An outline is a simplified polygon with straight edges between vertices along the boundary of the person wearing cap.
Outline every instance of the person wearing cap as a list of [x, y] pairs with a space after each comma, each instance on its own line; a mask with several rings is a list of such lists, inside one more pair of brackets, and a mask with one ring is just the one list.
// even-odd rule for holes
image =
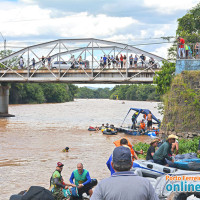
[[153, 158], [154, 162], [162, 165], [167, 165], [167, 163], [165, 159], [169, 160], [170, 161], [174, 162], [174, 161], [170, 155], [172, 155], [171, 149], [172, 147], [172, 143], [174, 143], [176, 139], [177, 139], [179, 138], [175, 135], [171, 134], [170, 136], [169, 134], [167, 141], [163, 143], [155, 153], [154, 152]]
[[[133, 147], [129, 141], [129, 140], [125, 138], [120, 138], [122, 139], [112, 142], [114, 143], [116, 147], [123, 146], [127, 147], [129, 148], [131, 152], [132, 159], [134, 162], [134, 159], [138, 160], [138, 158], [137, 154], [143, 154], [143, 150], [142, 149], [139, 151], [135, 151]], [[111, 164], [112, 160], [112, 153], [111, 155], [106, 163], [107, 166], [111, 173], [111, 175], [115, 172]]]
[[56, 168], [56, 169], [53, 173], [50, 180], [50, 189], [55, 199], [56, 200], [60, 200], [65, 198], [64, 193], [63, 195], [62, 189], [68, 189], [68, 186], [76, 187], [76, 185], [72, 184], [68, 184], [64, 183], [66, 184], [63, 183], [63, 179], [61, 175], [61, 174], [64, 164], [63, 164], [60, 162], [58, 162]]
[[82, 163], [78, 163], [77, 165], [77, 169], [72, 172], [70, 179], [70, 183], [74, 184], [73, 179], [75, 179], [75, 185], [76, 185], [78, 189], [78, 193], [81, 198], [82, 196], [83, 195], [81, 194], [86, 193], [91, 196], [93, 193], [92, 187], [93, 187], [97, 184], [97, 180], [95, 179], [91, 179], [89, 172], [85, 169], [83, 169], [83, 165]]
[[146, 160], [151, 161], [153, 161], [153, 156], [155, 152], [155, 148], [157, 147], [158, 143], [158, 139], [154, 139], [156, 140], [151, 141], [150, 146], [147, 152]]
[[132, 171], [129, 170], [132, 168], [133, 162], [131, 157], [131, 153], [130, 149], [124, 146], [119, 146], [114, 149], [113, 154], [113, 159], [111, 163], [112, 166], [115, 171], [113, 175], [108, 178], [104, 179], [98, 183], [91, 198], [91, 200], [112, 200], [110, 199], [117, 200], [158, 200], [158, 198], [156, 194], [154, 189], [149, 180], [137, 175]]

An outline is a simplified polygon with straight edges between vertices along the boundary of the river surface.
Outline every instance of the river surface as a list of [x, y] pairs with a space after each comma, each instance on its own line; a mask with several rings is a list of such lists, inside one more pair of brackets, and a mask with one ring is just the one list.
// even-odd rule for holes
[[[120, 133], [115, 136], [108, 136], [104, 135], [100, 132], [90, 132], [86, 130], [90, 125], [95, 126], [99, 126], [103, 123], [113, 124], [117, 127], [120, 126], [130, 107], [150, 109], [160, 120], [162, 117], [158, 112], [156, 102], [127, 101], [113, 100], [96, 100], [78, 99], [73, 102], [69, 102], [56, 104], [11, 105], [9, 107], [9, 113], [16, 116], [12, 118], [0, 118], [0, 196], [0, 200], [7, 200], [10, 196], [28, 188], [33, 185], [43, 186], [49, 188], [49, 181], [58, 161], [63, 162], [64, 166], [62, 174], [65, 181], [67, 183], [72, 172], [76, 167], [77, 163], [82, 162], [85, 169], [89, 170], [91, 177], [100, 180], [110, 175], [105, 163], [114, 149], [114, 141], [126, 135]], [[125, 136], [134, 144], [140, 141], [145, 142], [150, 142], [149, 136]], [[131, 113], [125, 121], [126, 125], [131, 125]], [[66, 153], [61, 151], [67, 146], [71, 149]]]

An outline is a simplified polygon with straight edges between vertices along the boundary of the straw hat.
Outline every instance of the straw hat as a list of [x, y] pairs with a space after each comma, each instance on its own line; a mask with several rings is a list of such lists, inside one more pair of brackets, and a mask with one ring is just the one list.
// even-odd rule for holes
[[153, 139], [155, 140], [151, 141], [150, 145], [151, 145], [156, 142], [159, 142], [159, 139]]
[[177, 139], [179, 138], [175, 135], [172, 134], [168, 136], [167, 140], [172, 139]]

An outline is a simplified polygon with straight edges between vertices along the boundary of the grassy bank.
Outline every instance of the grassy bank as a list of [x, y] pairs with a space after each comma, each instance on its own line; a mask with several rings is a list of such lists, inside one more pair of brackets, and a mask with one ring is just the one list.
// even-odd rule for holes
[[[179, 154], [192, 153], [196, 153], [198, 149], [198, 145], [199, 143], [200, 137], [196, 137], [192, 139], [180, 139], [179, 142]], [[134, 149], [137, 151], [141, 150], [142, 148], [144, 152], [144, 155], [139, 155], [139, 158], [142, 159], [146, 159], [146, 157], [147, 151], [150, 146], [149, 144], [140, 142], [135, 145], [134, 144]], [[197, 156], [200, 158], [200, 155]]]

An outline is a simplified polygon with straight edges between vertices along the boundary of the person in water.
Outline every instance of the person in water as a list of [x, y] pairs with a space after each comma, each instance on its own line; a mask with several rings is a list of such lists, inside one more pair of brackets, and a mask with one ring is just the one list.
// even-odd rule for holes
[[72, 183], [73, 184], [67, 184], [63, 182], [63, 177], [62, 179], [61, 173], [63, 169], [64, 164], [63, 164], [60, 162], [58, 162], [56, 168], [56, 169], [53, 173], [50, 180], [50, 190], [55, 199], [56, 200], [64, 199], [65, 197], [63, 192], [62, 189], [68, 189], [68, 186], [76, 187], [77, 186]]
[[74, 184], [74, 181], [73, 181], [75, 178], [75, 185], [77, 186], [78, 190], [79, 197], [81, 198], [83, 193], [88, 193], [86, 194], [91, 196], [90, 197], [92, 196], [93, 192], [92, 188], [96, 185], [97, 185], [97, 180], [95, 179], [91, 179], [89, 172], [85, 169], [83, 169], [83, 165], [82, 163], [78, 163], [77, 165], [77, 169], [72, 172], [70, 179], [70, 183], [73, 184]]

